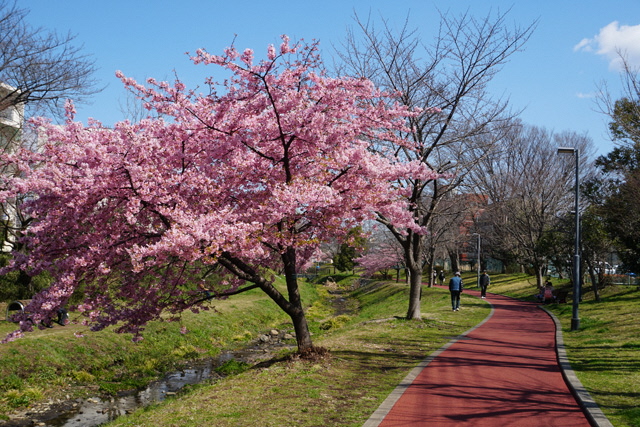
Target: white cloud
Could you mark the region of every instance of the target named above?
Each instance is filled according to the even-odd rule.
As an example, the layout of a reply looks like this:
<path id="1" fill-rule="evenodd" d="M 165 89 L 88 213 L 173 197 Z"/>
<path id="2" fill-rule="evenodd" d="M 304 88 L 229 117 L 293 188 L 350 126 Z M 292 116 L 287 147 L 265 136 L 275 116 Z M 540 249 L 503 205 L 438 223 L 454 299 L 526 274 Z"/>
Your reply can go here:
<path id="1" fill-rule="evenodd" d="M 600 29 L 599 33 L 592 38 L 586 38 L 582 40 L 574 47 L 574 51 L 594 52 L 607 58 L 611 69 L 620 69 L 621 62 L 620 58 L 620 54 L 626 57 L 629 63 L 632 67 L 640 67 L 640 25 L 631 26 L 625 25 L 619 25 L 619 21 L 614 21 Z"/>

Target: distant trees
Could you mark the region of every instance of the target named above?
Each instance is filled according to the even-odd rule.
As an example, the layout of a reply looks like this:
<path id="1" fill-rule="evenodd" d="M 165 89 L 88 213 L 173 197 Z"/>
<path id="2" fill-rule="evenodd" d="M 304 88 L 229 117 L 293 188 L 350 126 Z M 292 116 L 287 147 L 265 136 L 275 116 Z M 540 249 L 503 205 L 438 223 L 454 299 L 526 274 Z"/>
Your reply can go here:
<path id="1" fill-rule="evenodd" d="M 209 95 L 198 95 L 180 82 L 161 82 L 149 79 L 147 87 L 121 75 L 122 82 L 158 113 L 170 118 L 118 123 L 109 129 L 94 121 L 87 126 L 73 121 L 73 105 L 67 106 L 68 122 L 60 128 L 43 119 L 36 122 L 47 142 L 41 154 L 25 151 L 4 160 L 13 162 L 24 176 L 10 179 L 1 197 L 27 193 L 38 194 L 24 206 L 34 220 L 24 243 L 29 250 L 18 257 L 14 267 L 26 269 L 32 274 L 46 270 L 55 280 L 50 288 L 35 296 L 29 308 L 34 323 L 50 316 L 80 290 L 85 298 L 77 308 L 97 330 L 118 323 L 118 332 L 131 332 L 138 340 L 145 324 L 168 312 L 176 315 L 188 308 L 197 310 L 204 299 L 202 287 L 212 296 L 225 297 L 254 288 L 262 289 L 292 320 L 300 353 L 314 351 L 296 276 L 324 241 L 345 241 L 349 231 L 376 213 L 395 220 L 395 227 L 416 229 L 396 183 L 400 180 L 431 180 L 437 175 L 421 162 L 398 163 L 386 153 L 371 151 L 371 143 L 397 147 L 412 147 L 401 138 L 409 110 L 389 100 L 368 80 L 360 78 L 330 78 L 322 74 L 317 45 L 291 45 L 285 36 L 280 47 L 269 46 L 265 59 L 254 63 L 253 51 L 227 48 L 222 56 L 199 50 L 192 59 L 195 64 L 213 65 L 229 76 L 222 86 L 208 78 Z M 275 286 L 273 272 L 283 273 L 286 283 L 285 289 Z M 21 330 L 29 330 L 31 324 L 23 320 Z"/>
<path id="2" fill-rule="evenodd" d="M 406 189 L 405 195 L 409 211 L 417 228 L 399 228 L 393 224 L 392 218 L 382 213 L 377 218 L 395 237 L 403 249 L 404 263 L 410 276 L 410 298 L 406 318 L 421 319 L 420 304 L 421 285 L 425 254 L 432 253 L 439 240 L 429 239 L 427 231 L 434 229 L 434 223 L 444 208 L 442 201 L 458 191 L 469 173 L 480 161 L 494 150 L 493 146 L 509 128 L 512 116 L 507 109 L 506 102 L 490 98 L 487 85 L 512 55 L 523 47 L 533 30 L 533 26 L 510 29 L 505 23 L 506 15 L 477 19 L 466 14 L 456 17 L 441 14 L 441 27 L 435 39 L 429 42 L 421 40 L 416 30 L 411 31 L 406 23 L 397 33 L 385 21 L 379 29 L 373 23 L 356 18 L 359 34 L 349 33 L 340 54 L 343 73 L 370 79 L 380 87 L 400 93 L 400 102 L 409 107 L 422 109 L 419 114 L 408 119 L 409 128 L 405 134 L 413 145 L 390 147 L 380 144 L 376 147 L 391 148 L 397 162 L 417 161 L 444 175 L 437 179 L 412 179 L 399 181 L 398 185 Z"/>
<path id="3" fill-rule="evenodd" d="M 555 234 L 563 217 L 571 215 L 575 174 L 574 163 L 557 155 L 557 148 L 561 146 L 577 147 L 582 154 L 583 173 L 588 173 L 587 158 L 591 149 L 590 142 L 586 137 L 568 132 L 555 134 L 538 127 L 520 124 L 512 129 L 500 142 L 500 149 L 480 160 L 482 167 L 472 173 L 473 181 L 481 194 L 488 196 L 490 202 L 484 215 L 492 231 L 484 237 L 491 249 L 493 257 L 507 262 L 512 261 L 531 266 L 537 279 L 537 284 L 541 285 L 549 263 L 559 254 Z"/>
<path id="4" fill-rule="evenodd" d="M 340 244 L 338 251 L 333 258 L 333 266 L 340 271 L 353 271 L 357 263 L 357 259 L 360 254 L 365 248 L 366 240 L 363 234 L 362 226 L 357 226 L 350 230 L 346 238 L 346 241 Z"/>
<path id="5" fill-rule="evenodd" d="M 404 268 L 404 261 L 403 252 L 396 239 L 385 229 L 374 229 L 369 237 L 369 242 L 363 254 L 355 260 L 362 272 L 366 276 L 371 276 L 380 271 L 386 278 L 388 270 L 395 269 L 399 277 L 399 271 Z"/>
<path id="6" fill-rule="evenodd" d="M 586 188 L 586 195 L 596 208 L 595 212 L 602 219 L 605 229 L 618 249 L 618 253 L 626 269 L 635 272 L 640 272 L 640 79 L 637 69 L 633 68 L 623 56 L 622 58 L 623 69 L 622 73 L 623 91 L 622 97 L 615 100 L 607 90 L 602 90 L 599 102 L 602 112 L 608 115 L 611 119 L 609 127 L 612 139 L 617 145 L 611 152 L 597 159 L 596 164 L 602 173 L 599 177 L 589 182 Z"/>

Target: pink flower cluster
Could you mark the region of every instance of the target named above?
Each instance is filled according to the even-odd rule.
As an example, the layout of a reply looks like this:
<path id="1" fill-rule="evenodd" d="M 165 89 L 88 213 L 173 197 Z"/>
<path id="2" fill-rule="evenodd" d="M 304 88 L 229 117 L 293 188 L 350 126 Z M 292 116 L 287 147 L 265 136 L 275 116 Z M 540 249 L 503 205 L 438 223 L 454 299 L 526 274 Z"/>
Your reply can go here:
<path id="1" fill-rule="evenodd" d="M 397 163 L 383 151 L 370 149 L 381 142 L 412 148 L 401 136 L 406 118 L 412 114 L 362 78 L 328 78 L 321 73 L 316 44 L 291 47 L 285 36 L 279 51 L 269 47 L 266 60 L 254 65 L 252 50 L 239 54 L 232 46 L 221 56 L 210 55 L 201 49 L 192 59 L 195 64 L 214 64 L 232 73 L 223 86 L 208 80 L 210 91 L 205 96 L 186 89 L 180 81 L 171 84 L 149 80 L 146 87 L 118 72 L 123 84 L 145 101 L 147 106 L 168 119 L 146 119 L 138 123 L 122 122 L 109 129 L 94 121 L 86 125 L 72 121 L 73 105 L 68 105 L 69 121 L 61 128 L 41 119 L 33 122 L 47 142 L 42 153 L 22 152 L 9 159 L 21 168 L 22 176 L 9 181 L 5 198 L 16 193 L 37 195 L 24 208 L 36 220 L 23 241 L 28 251 L 15 264 L 32 272 L 49 271 L 56 280 L 52 287 L 35 298 L 30 309 L 36 319 L 44 318 L 66 303 L 73 292 L 81 286 L 86 299 L 78 308 L 96 330 L 119 323 L 119 330 L 138 335 L 146 323 L 167 311 L 175 314 L 193 306 L 200 298 L 198 286 L 209 271 L 222 260 L 231 260 L 236 268 L 229 271 L 242 279 L 217 282 L 218 292 L 233 290 L 252 277 L 248 272 L 283 271 L 283 254 L 296 254 L 296 266 L 303 266 L 322 242 L 344 237 L 348 229 L 380 212 L 401 226 L 417 228 L 406 210 L 399 179 L 430 179 L 438 176 L 421 163 Z"/>

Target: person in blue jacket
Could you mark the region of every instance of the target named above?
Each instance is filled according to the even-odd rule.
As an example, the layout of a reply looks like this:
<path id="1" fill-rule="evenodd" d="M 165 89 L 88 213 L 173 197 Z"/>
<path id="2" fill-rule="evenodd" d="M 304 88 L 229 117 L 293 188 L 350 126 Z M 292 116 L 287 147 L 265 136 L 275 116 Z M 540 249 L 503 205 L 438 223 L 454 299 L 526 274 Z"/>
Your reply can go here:
<path id="1" fill-rule="evenodd" d="M 449 282 L 449 289 L 451 294 L 451 298 L 452 306 L 453 311 L 458 311 L 460 307 L 460 295 L 463 290 L 463 283 L 458 270 Z"/>

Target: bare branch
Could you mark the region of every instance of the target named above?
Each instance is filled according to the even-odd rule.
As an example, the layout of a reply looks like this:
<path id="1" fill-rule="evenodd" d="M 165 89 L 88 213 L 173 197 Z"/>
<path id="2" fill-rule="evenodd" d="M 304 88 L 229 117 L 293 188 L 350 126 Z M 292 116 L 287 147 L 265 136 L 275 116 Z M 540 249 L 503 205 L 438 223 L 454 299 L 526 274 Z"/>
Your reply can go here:
<path id="1" fill-rule="evenodd" d="M 93 75 L 95 71 L 94 62 L 90 57 L 82 52 L 81 47 L 74 46 L 75 36 L 70 34 L 62 35 L 40 28 L 32 28 L 26 20 L 29 11 L 17 7 L 15 2 L 0 0 L 0 81 L 14 89 L 0 96 L 0 110 L 20 104 L 25 105 L 29 112 L 33 114 L 49 113 L 56 117 L 61 115 L 63 104 L 66 99 L 72 99 L 77 102 L 81 102 L 98 91 Z"/>

